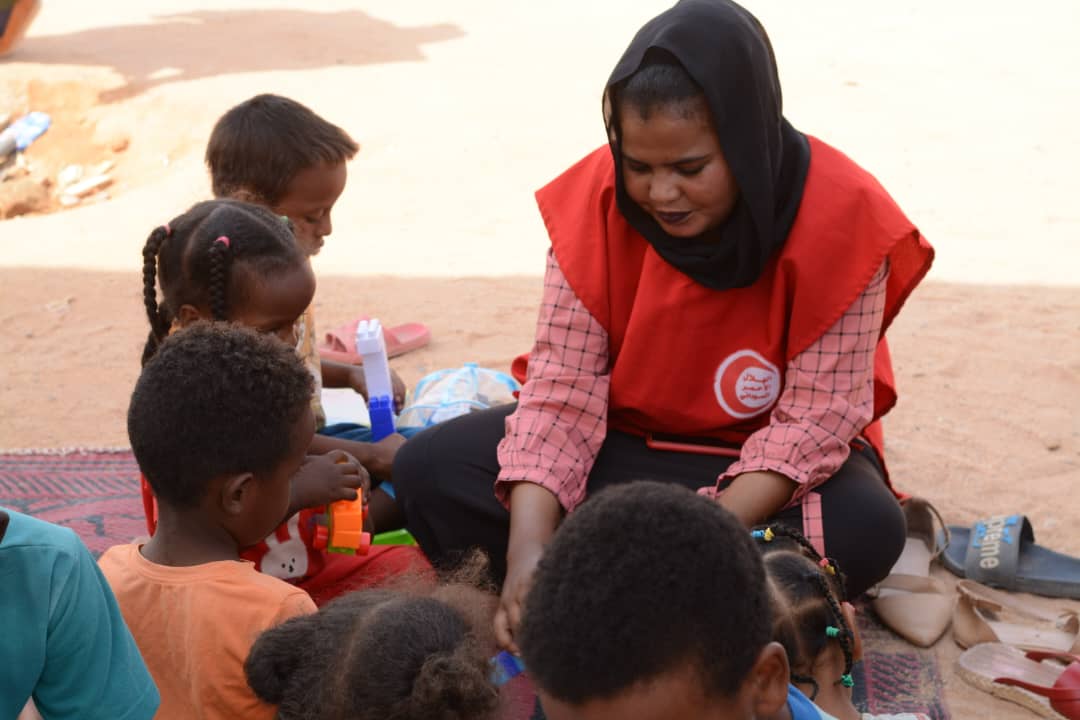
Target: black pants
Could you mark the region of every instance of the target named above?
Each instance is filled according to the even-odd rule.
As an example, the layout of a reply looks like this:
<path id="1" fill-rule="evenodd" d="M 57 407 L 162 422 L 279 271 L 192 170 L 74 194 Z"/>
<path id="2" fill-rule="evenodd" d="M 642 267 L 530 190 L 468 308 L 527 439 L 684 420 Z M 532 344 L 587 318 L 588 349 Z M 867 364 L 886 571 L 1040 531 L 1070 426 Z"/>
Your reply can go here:
<path id="1" fill-rule="evenodd" d="M 488 552 L 495 577 L 500 583 L 505 574 L 510 514 L 494 497 L 493 486 L 499 470 L 495 448 L 504 435 L 504 420 L 517 406 L 509 405 L 467 415 L 433 427 L 411 438 L 399 451 L 394 464 L 394 486 L 409 529 L 435 565 L 447 566 L 475 546 Z M 855 449 L 837 473 L 815 490 L 820 494 L 826 549 L 847 576 L 850 596 L 855 597 L 885 577 L 903 549 L 906 531 L 901 508 L 885 484 L 874 450 L 867 448 Z M 609 430 L 586 484 L 589 495 L 609 485 L 644 479 L 680 484 L 693 489 L 712 485 L 734 459 L 717 456 L 652 450 L 639 437 Z M 802 530 L 802 510 L 797 506 L 783 511 L 771 519 Z"/>

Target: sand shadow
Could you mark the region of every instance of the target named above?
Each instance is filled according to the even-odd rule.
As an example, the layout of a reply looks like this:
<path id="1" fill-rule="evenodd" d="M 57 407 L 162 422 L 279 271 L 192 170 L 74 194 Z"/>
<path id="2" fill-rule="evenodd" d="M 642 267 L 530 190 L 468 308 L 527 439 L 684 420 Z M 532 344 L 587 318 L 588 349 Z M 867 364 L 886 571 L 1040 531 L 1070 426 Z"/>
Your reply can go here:
<path id="1" fill-rule="evenodd" d="M 215 75 L 278 70 L 303 70 L 337 66 L 424 61 L 423 45 L 462 37 L 465 33 L 453 24 L 401 27 L 359 11 L 273 10 L 215 10 L 157 16 L 148 24 L 100 27 L 67 34 L 29 37 L 19 50 L 19 61 L 53 64 L 92 65 L 110 67 L 125 78 L 124 84 L 101 92 L 102 102 L 116 102 L 168 83 L 185 82 Z"/>

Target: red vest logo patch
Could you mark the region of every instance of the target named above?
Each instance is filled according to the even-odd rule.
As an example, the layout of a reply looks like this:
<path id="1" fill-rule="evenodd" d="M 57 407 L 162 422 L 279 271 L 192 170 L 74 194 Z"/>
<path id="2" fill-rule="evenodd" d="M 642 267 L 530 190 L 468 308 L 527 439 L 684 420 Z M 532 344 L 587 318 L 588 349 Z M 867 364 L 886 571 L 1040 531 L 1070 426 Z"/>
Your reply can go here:
<path id="1" fill-rule="evenodd" d="M 734 418 L 745 419 L 757 416 L 774 404 L 779 396 L 781 385 L 781 377 L 778 368 L 754 350 L 744 349 L 731 354 L 720 365 L 715 376 L 714 389 L 718 402 L 726 413 Z"/>

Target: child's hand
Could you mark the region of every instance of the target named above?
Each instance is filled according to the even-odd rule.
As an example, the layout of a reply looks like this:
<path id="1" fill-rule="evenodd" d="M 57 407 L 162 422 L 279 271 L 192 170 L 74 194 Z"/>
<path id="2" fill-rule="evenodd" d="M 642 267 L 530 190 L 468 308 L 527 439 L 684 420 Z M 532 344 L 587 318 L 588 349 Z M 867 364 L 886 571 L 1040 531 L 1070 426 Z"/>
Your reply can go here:
<path id="1" fill-rule="evenodd" d="M 349 387 L 359 394 L 367 401 L 369 400 L 366 384 L 366 378 L 364 374 L 362 366 L 350 366 L 347 378 Z"/>
<path id="2" fill-rule="evenodd" d="M 335 450 L 323 455 L 309 455 L 292 479 L 291 507 L 293 512 L 306 508 L 319 507 L 340 500 L 354 500 L 357 496 L 356 488 L 362 489 L 366 500 L 370 491 L 370 477 L 368 471 L 352 456 L 342 450 Z"/>
<path id="3" fill-rule="evenodd" d="M 395 371 L 391 369 L 390 373 L 393 393 L 394 410 L 395 414 L 400 413 L 405 404 L 406 392 L 406 385 L 399 375 Z"/>
<path id="4" fill-rule="evenodd" d="M 348 386 L 364 397 L 365 401 L 369 401 L 366 379 L 362 366 L 351 366 L 348 377 Z M 406 385 L 399 375 L 391 369 L 390 374 L 393 396 L 394 412 L 398 414 L 404 406 L 406 393 Z"/>
<path id="5" fill-rule="evenodd" d="M 392 479 L 392 470 L 393 462 L 397 452 L 406 441 L 403 435 L 393 434 L 371 445 L 372 451 L 366 466 L 370 472 L 380 478 L 388 480 Z"/>

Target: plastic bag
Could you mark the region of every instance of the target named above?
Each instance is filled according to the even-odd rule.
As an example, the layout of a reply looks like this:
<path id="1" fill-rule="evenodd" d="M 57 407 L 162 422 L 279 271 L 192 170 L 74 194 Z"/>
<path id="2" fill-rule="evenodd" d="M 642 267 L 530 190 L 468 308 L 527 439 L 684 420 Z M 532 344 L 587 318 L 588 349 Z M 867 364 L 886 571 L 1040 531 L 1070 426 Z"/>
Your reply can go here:
<path id="1" fill-rule="evenodd" d="M 410 402 L 401 412 L 398 418 L 398 427 L 427 427 L 472 412 L 515 401 L 515 394 L 521 387 L 511 376 L 501 372 L 480 367 L 475 363 L 467 363 L 461 368 L 440 370 L 426 376 L 417 383 Z"/>

